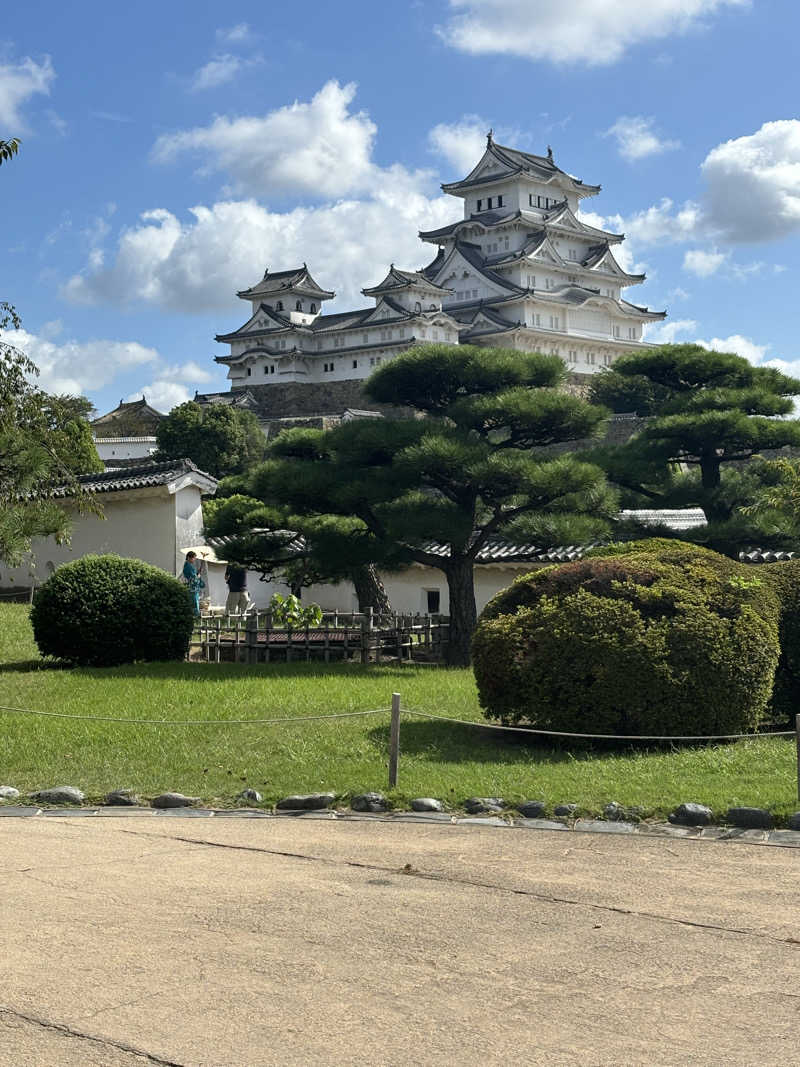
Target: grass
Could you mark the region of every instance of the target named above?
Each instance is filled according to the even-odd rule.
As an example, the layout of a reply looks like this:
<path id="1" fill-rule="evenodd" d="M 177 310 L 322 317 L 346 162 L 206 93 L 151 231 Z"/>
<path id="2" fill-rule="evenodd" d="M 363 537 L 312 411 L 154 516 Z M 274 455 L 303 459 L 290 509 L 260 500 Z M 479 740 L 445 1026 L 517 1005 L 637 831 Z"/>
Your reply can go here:
<path id="1" fill-rule="evenodd" d="M 74 784 L 95 801 L 112 788 L 132 788 L 146 798 L 168 789 L 202 797 L 205 803 L 228 807 L 243 788 L 256 788 L 268 803 L 288 793 L 331 790 L 342 796 L 370 789 L 387 791 L 388 711 L 392 690 L 400 691 L 404 706 L 484 723 L 471 671 L 416 667 L 369 667 L 335 664 L 275 664 L 259 666 L 165 663 L 105 669 L 58 669 L 39 659 L 29 626 L 27 605 L 0 605 L 0 702 L 5 705 L 91 717 L 218 720 L 289 717 L 386 707 L 386 714 L 360 718 L 271 725 L 148 726 L 42 718 L 0 712 L 0 781 L 26 792 L 54 784 Z M 471 795 L 577 803 L 582 811 L 598 814 L 609 800 L 642 807 L 647 815 L 664 816 L 679 802 L 693 800 L 708 804 L 718 813 L 738 804 L 767 807 L 780 817 L 797 809 L 795 751 L 792 739 L 749 739 L 733 744 L 667 750 L 551 748 L 517 736 L 407 716 L 402 719 L 399 789 L 390 795 L 398 804 L 414 796 L 436 796 L 455 808 Z"/>

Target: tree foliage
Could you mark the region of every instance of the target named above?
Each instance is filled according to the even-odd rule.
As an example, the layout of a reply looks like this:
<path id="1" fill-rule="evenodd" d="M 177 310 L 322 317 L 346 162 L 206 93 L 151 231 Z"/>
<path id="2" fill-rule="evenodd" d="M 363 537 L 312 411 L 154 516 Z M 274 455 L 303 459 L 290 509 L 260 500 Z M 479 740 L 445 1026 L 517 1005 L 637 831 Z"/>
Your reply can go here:
<path id="1" fill-rule="evenodd" d="M 723 551 L 734 551 L 743 543 L 769 539 L 768 524 L 757 521 L 756 512 L 741 511 L 758 496 L 763 467 L 745 467 L 760 451 L 800 444 L 800 421 L 791 417 L 794 397 L 800 395 L 800 382 L 770 367 L 757 367 L 735 354 L 709 351 L 697 345 L 669 345 L 620 357 L 612 369 L 596 375 L 590 387 L 590 399 L 618 411 L 632 411 L 647 417 L 644 427 L 623 446 L 594 449 L 589 455 L 605 468 L 610 481 L 627 493 L 627 504 L 663 508 L 702 507 L 709 525 L 691 536 Z"/>
<path id="2" fill-rule="evenodd" d="M 250 495 L 264 502 L 275 502 L 313 526 L 319 556 L 326 566 L 359 560 L 382 564 L 419 562 L 443 571 L 449 586 L 451 624 L 449 654 L 452 664 L 469 662 L 469 642 L 476 618 L 473 569 L 492 539 L 518 534 L 525 523 L 525 537 L 547 534 L 556 519 L 561 529 L 576 515 L 602 522 L 615 510 L 600 469 L 571 455 L 553 455 L 548 446 L 594 435 L 604 418 L 604 410 L 558 390 L 566 375 L 563 363 L 554 355 L 436 344 L 416 347 L 377 370 L 367 382 L 366 393 L 376 402 L 413 407 L 418 416 L 406 419 L 355 420 L 326 431 L 296 428 L 280 435 L 269 448 L 267 461 L 255 470 L 248 483 Z"/>
<path id="3" fill-rule="evenodd" d="M 252 413 L 225 405 L 201 405 L 191 401 L 175 407 L 158 425 L 156 432 L 158 449 L 156 459 L 189 458 L 202 470 L 216 477 L 242 473 L 262 459 L 264 455 L 266 441 L 257 419 Z"/>
<path id="4" fill-rule="evenodd" d="M 7 140 L 0 140 L 0 165 L 5 161 L 9 161 L 18 153 L 20 142 L 20 138 L 11 138 Z"/>
<path id="5" fill-rule="evenodd" d="M 267 503 L 248 494 L 236 492 L 221 499 L 208 501 L 204 506 L 204 524 L 206 536 L 225 538 L 225 556 L 249 569 L 260 571 L 264 578 L 282 580 L 298 593 L 303 587 L 328 582 L 337 583 L 345 579 L 353 581 L 361 612 L 371 608 L 380 612 L 389 612 L 391 607 L 381 580 L 373 563 L 379 548 L 357 519 L 338 515 L 297 515 L 289 508 Z M 241 483 L 245 488 L 249 482 L 244 478 Z M 384 565 L 390 565 L 390 560 L 383 558 Z"/>
<path id="6" fill-rule="evenodd" d="M 87 401 L 82 398 L 48 395 L 31 383 L 39 371 L 28 358 L 5 340 L 0 345 L 0 560 L 11 566 L 18 565 L 34 538 L 52 535 L 61 543 L 69 537 L 70 519 L 59 499 L 67 495 L 81 507 L 98 511 L 97 505 L 85 499 L 76 475 L 104 469 L 92 440 L 90 427 L 85 417 Z M 19 327 L 19 319 L 12 305 L 3 302 L 0 306 L 0 328 Z"/>

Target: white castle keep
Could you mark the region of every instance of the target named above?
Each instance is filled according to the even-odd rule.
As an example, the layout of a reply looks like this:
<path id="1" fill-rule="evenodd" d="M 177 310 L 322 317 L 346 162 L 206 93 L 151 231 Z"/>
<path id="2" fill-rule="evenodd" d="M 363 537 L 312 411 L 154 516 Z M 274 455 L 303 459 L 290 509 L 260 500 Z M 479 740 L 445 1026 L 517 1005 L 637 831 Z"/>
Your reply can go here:
<path id="1" fill-rule="evenodd" d="M 625 273 L 612 251 L 625 237 L 589 226 L 577 217 L 581 199 L 599 194 L 600 186 L 585 184 L 556 166 L 551 152 L 541 157 L 498 145 L 489 132 L 483 157 L 464 179 L 441 186 L 446 193 L 464 199 L 464 218 L 440 229 L 420 233 L 421 240 L 439 246 L 435 259 L 418 272 L 391 267 L 380 284 L 361 290 L 375 305 L 346 313 L 322 314 L 323 303 L 336 295 L 318 286 L 306 265 L 293 270 L 266 273 L 258 284 L 236 294 L 251 304 L 252 314 L 238 330 L 215 339 L 230 346 L 230 352 L 215 359 L 227 367 L 232 392 L 196 397 L 201 402 L 234 403 L 254 409 L 267 421 L 312 415 L 334 415 L 359 403 L 359 384 L 382 362 L 419 342 L 464 343 L 559 354 L 578 381 L 614 361 L 619 354 L 643 347 L 642 326 L 666 316 L 625 300 L 621 291 L 643 282 L 646 276 Z M 293 389 L 274 389 L 292 383 Z"/>

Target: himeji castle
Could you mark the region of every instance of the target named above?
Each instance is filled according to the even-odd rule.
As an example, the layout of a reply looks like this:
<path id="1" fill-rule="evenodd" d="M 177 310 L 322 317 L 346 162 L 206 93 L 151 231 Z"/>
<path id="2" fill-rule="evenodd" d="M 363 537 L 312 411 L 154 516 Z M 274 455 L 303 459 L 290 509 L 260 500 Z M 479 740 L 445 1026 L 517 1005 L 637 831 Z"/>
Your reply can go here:
<path id="1" fill-rule="evenodd" d="M 323 425 L 344 418 L 378 414 L 361 393 L 360 385 L 378 365 L 420 342 L 464 343 L 558 354 L 567 364 L 575 387 L 622 353 L 643 347 L 642 326 L 666 316 L 622 298 L 624 289 L 642 283 L 646 276 L 623 271 L 613 252 L 625 237 L 590 226 L 577 217 L 582 199 L 598 195 L 601 186 L 585 184 L 556 166 L 550 148 L 544 157 L 497 145 L 490 131 L 483 156 L 466 178 L 441 186 L 446 193 L 464 199 L 463 218 L 441 229 L 419 233 L 422 241 L 438 246 L 435 258 L 419 271 L 402 270 L 392 264 L 380 284 L 361 290 L 374 304 L 356 311 L 323 314 L 323 304 L 336 294 L 320 287 L 307 266 L 275 272 L 267 270 L 260 282 L 236 294 L 251 305 L 251 316 L 237 331 L 215 337 L 231 349 L 215 361 L 228 367 L 231 392 L 196 396 L 201 403 L 227 403 L 254 409 L 269 433 L 287 422 L 313 421 Z"/>

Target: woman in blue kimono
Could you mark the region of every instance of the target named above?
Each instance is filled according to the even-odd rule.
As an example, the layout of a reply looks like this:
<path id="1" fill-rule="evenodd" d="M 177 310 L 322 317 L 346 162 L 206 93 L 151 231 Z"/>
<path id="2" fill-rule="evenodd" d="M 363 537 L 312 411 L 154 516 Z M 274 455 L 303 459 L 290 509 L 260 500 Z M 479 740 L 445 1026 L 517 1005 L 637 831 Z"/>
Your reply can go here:
<path id="1" fill-rule="evenodd" d="M 186 582 L 192 606 L 193 613 L 196 617 L 200 617 L 200 593 L 201 589 L 205 588 L 205 584 L 199 574 L 199 569 L 196 564 L 196 553 L 191 551 L 187 553 L 182 573 L 183 580 Z"/>

